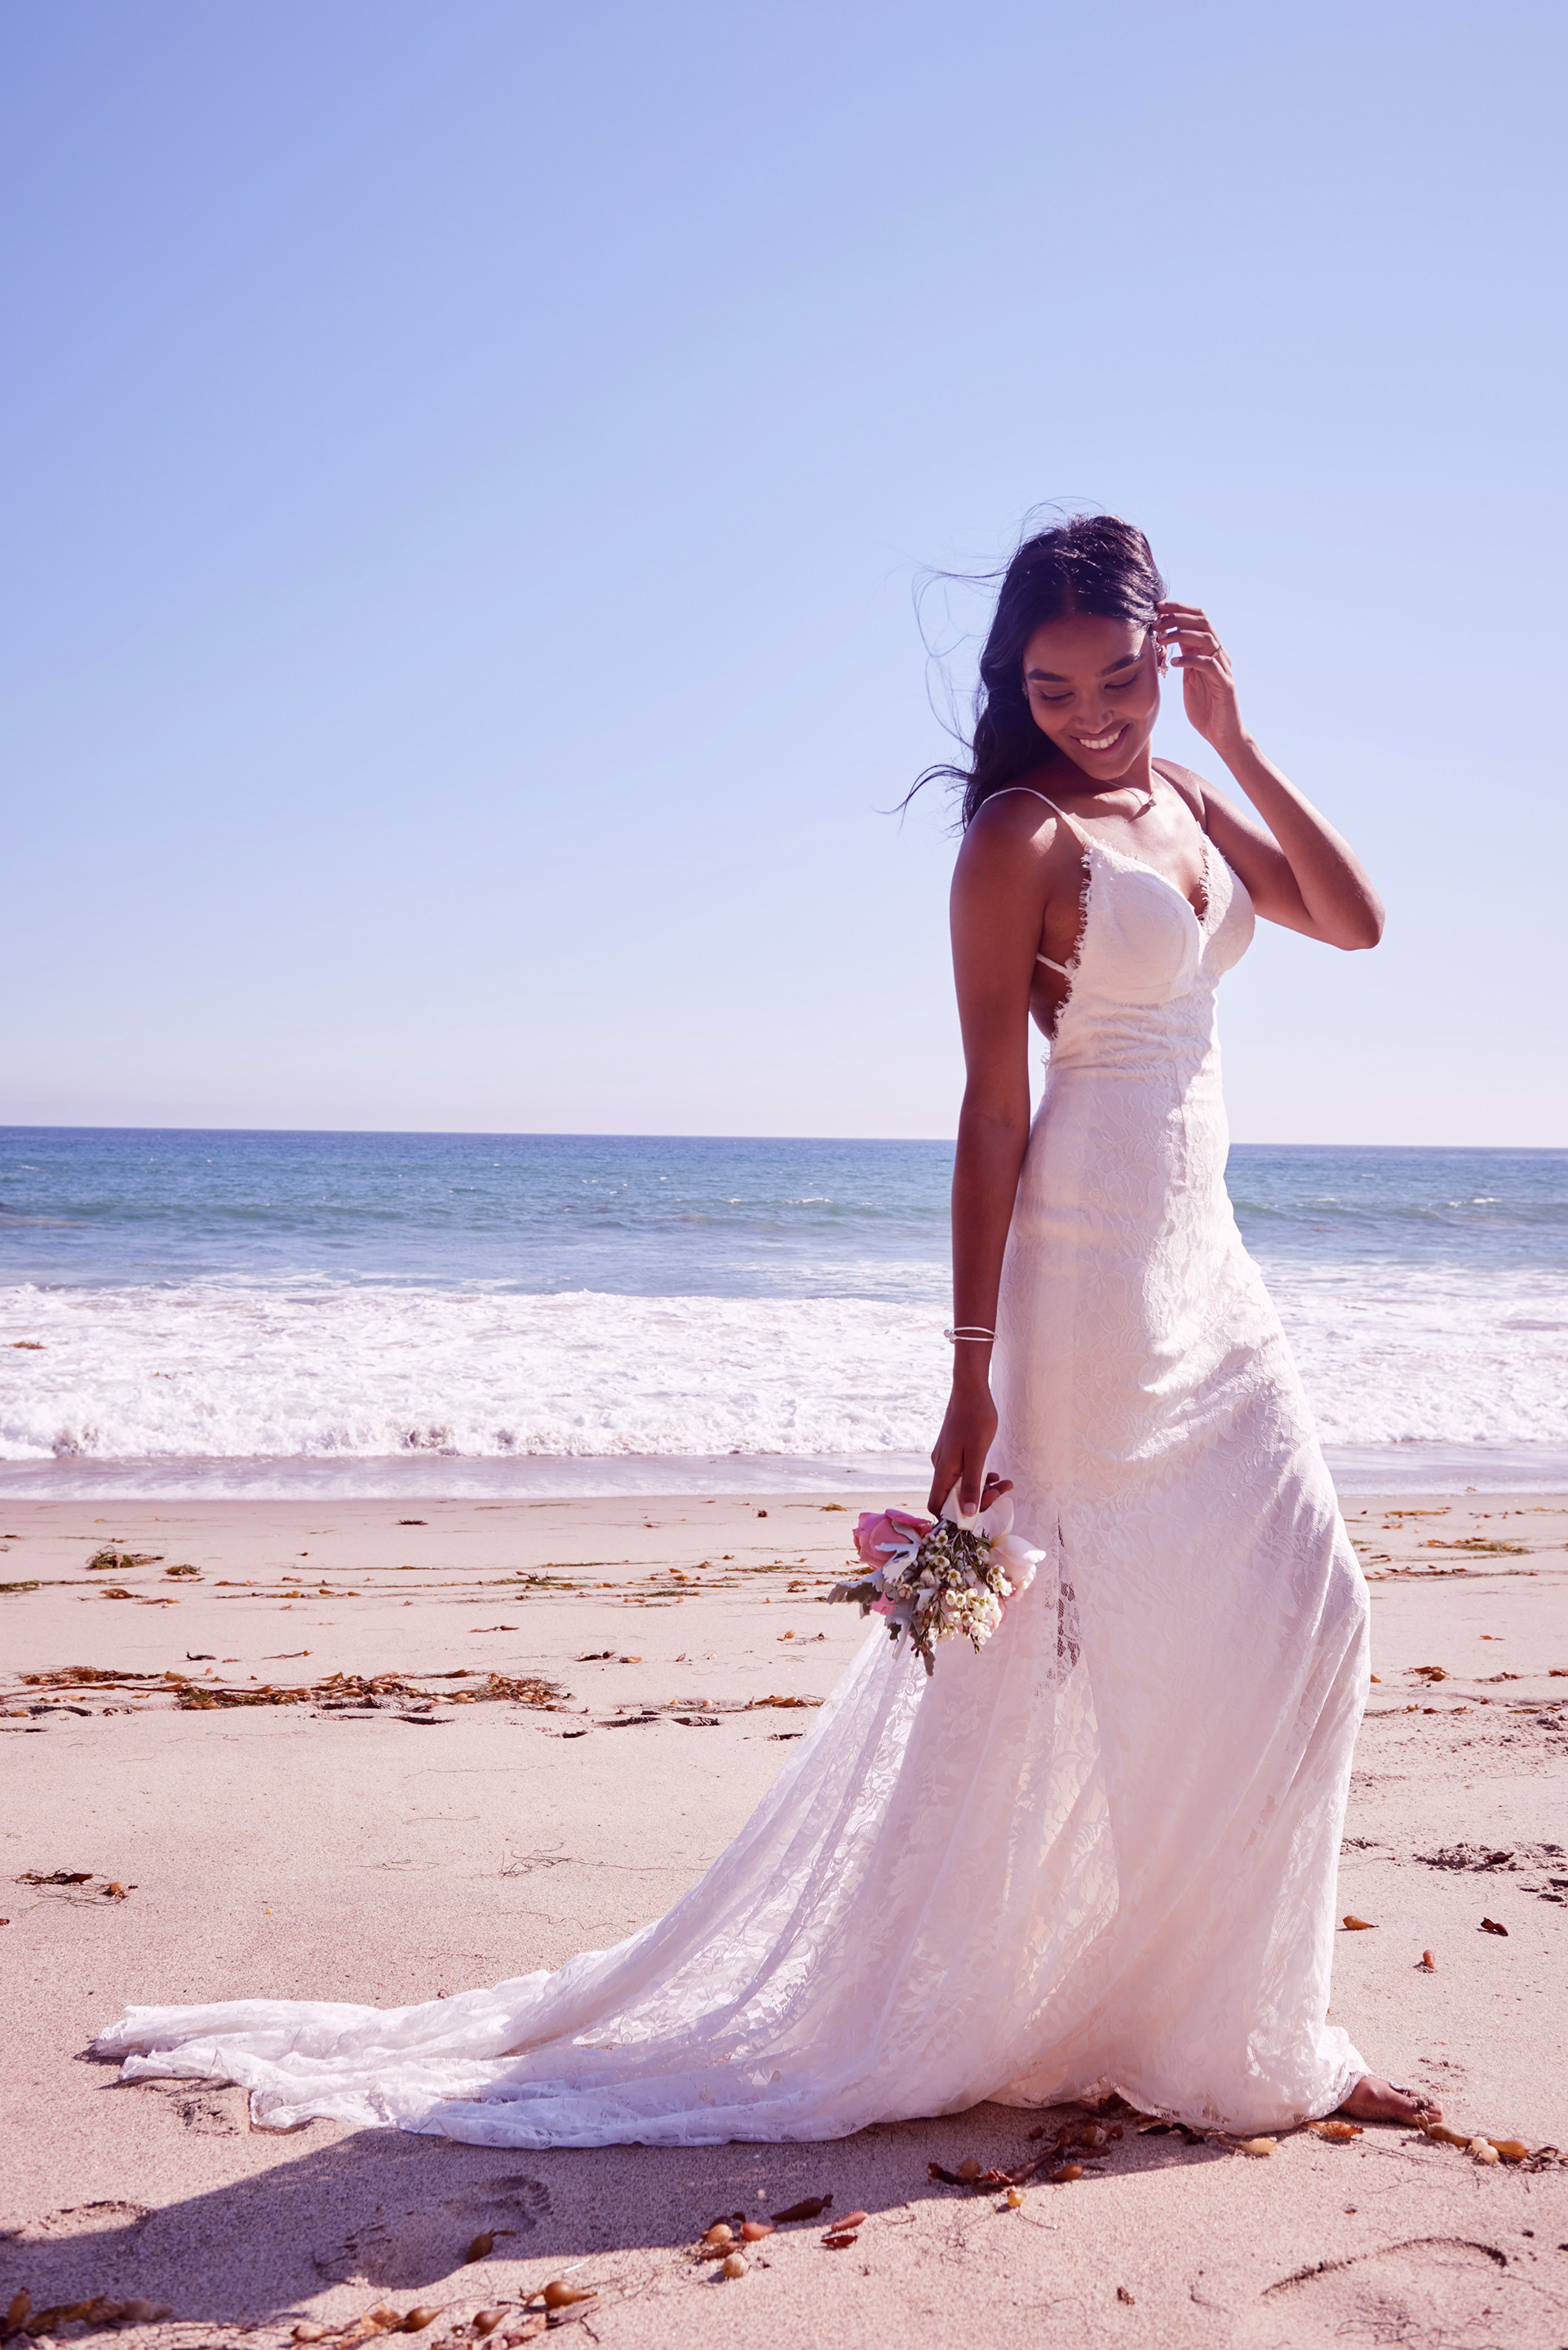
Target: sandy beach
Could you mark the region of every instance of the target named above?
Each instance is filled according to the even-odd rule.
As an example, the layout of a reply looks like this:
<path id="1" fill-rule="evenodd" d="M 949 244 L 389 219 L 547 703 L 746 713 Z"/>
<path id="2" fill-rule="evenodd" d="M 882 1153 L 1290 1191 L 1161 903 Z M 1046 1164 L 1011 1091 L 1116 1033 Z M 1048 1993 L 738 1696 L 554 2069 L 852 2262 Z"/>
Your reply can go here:
<path id="1" fill-rule="evenodd" d="M 388 2131 L 252 2131 L 239 2090 L 183 2083 L 121 2085 L 87 2044 L 124 2004 L 257 1995 L 404 2003 L 550 1966 L 647 1922 L 691 1884 L 742 1823 L 867 1630 L 854 1610 L 822 1604 L 848 1549 L 843 1503 L 761 1492 L 749 1498 L 562 1502 L 10 1503 L 0 1507 L 6 2019 L 3 2301 L 28 2292 L 36 2313 L 106 2295 L 171 2313 L 123 2329 L 178 2350 L 245 2335 L 267 2350 L 306 2326 L 433 2308 L 426 2342 L 471 2340 L 476 2311 L 505 2308 L 492 2340 L 527 2334 L 552 2279 L 596 2292 L 552 2316 L 608 2344 L 840 2345 L 870 2340 L 1293 2345 L 1354 2340 L 1555 2349 L 1568 2340 L 1568 2176 L 1553 2154 L 1494 2163 L 1390 2126 L 1338 2144 L 1303 2131 L 1262 2156 L 1107 2114 L 1075 2181 L 1002 2190 L 942 2184 L 929 2166 L 1016 2168 L 1075 2116 L 992 2107 L 823 2145 L 509 2155 Z M 1339 1934 L 1333 2010 L 1378 2070 L 1429 2086 L 1459 2129 L 1542 2149 L 1568 2135 L 1568 1495 L 1399 1495 L 1345 1501 L 1373 1593 L 1375 1686 L 1358 1753 L 1337 1908 L 1373 1929 Z M 691 2250 L 711 2221 L 832 2194 L 831 2212 L 763 2238 L 730 2282 Z M 831 2217 L 861 2210 L 853 2243 L 824 2244 Z"/>

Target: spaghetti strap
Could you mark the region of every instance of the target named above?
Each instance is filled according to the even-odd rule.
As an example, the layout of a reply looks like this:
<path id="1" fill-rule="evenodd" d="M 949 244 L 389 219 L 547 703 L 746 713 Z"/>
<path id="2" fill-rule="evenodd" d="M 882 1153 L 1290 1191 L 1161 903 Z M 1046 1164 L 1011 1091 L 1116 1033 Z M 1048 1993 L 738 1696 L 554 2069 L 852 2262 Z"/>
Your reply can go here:
<path id="1" fill-rule="evenodd" d="M 1077 827 L 1073 819 L 1054 802 L 1033 787 L 1022 785 L 1002 786 L 997 791 L 987 796 L 992 799 L 1017 792 L 1021 792 L 1038 798 L 1076 834 Z"/>

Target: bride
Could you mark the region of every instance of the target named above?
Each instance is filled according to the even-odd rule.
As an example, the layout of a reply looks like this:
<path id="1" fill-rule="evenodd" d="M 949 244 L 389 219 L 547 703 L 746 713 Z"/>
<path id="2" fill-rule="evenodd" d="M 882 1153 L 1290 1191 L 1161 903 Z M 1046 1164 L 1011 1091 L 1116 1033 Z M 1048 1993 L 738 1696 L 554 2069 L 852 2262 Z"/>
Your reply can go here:
<path id="1" fill-rule="evenodd" d="M 990 2101 L 1038 2106 L 1116 2091 L 1145 2113 L 1250 2135 L 1328 2114 L 1401 2121 L 1437 2108 L 1376 2077 L 1327 2014 L 1337 1850 L 1368 1673 L 1366 1599 L 1293 1363 L 1227 1200 L 1214 993 L 1251 941 L 1255 913 L 1341 949 L 1376 944 L 1382 910 L 1355 855 L 1260 751 L 1243 727 L 1229 659 L 1202 610 L 1167 600 L 1144 536 L 1116 518 L 1081 516 L 1025 542 L 1006 572 L 986 648 L 953 895 L 953 948 L 968 1072 L 954 1176 L 954 1372 L 930 1495 L 967 1515 L 1012 1491 L 1019 1528 L 1046 1556 L 982 1654 L 945 1643 L 932 1677 L 877 1624 L 751 1821 L 675 1908 L 616 1948 L 483 1990 L 399 2010 L 275 2000 L 129 2012 L 95 2043 L 137 2074 L 219 2075 L 250 2087 L 254 2120 L 278 2128 L 322 2116 L 518 2147 L 824 2138 Z M 1149 752 L 1168 660 L 1180 669 L 1187 712 L 1258 814 Z M 1045 1095 L 1029 1126 L 1029 1018 L 1052 1042 Z"/>

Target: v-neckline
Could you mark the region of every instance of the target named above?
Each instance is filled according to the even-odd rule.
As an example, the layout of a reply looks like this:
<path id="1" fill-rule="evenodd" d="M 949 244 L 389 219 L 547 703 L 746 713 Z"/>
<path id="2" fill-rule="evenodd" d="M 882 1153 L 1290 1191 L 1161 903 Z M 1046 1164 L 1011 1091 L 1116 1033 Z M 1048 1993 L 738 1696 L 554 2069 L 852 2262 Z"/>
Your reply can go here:
<path id="1" fill-rule="evenodd" d="M 1169 888 L 1193 916 L 1201 935 L 1206 936 L 1213 899 L 1210 838 L 1206 829 L 1199 824 L 1203 868 L 1199 885 L 1203 901 L 1201 912 L 1189 896 L 1172 877 L 1140 858 L 1118 848 L 1085 829 L 1085 820 L 1075 813 L 1058 808 L 1057 813 L 1065 817 L 1082 842 L 1097 847 L 1132 868 L 1147 872 Z M 1158 802 L 1158 795 L 1153 783 L 1167 784 L 1167 779 L 1153 768 L 1148 804 L 1139 814 L 1147 815 Z"/>

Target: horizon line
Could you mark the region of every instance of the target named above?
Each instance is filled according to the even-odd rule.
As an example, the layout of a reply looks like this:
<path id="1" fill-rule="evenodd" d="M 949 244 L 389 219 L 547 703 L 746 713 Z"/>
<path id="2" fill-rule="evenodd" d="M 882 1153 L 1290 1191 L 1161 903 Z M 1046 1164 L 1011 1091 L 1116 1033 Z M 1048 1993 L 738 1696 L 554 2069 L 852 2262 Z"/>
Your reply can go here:
<path id="1" fill-rule="evenodd" d="M 0 1137 L 28 1135 L 87 1135 L 274 1136 L 296 1138 L 471 1140 L 483 1141 L 673 1142 L 928 1145 L 954 1148 L 954 1137 L 668 1130 L 467 1128 L 329 1127 L 239 1125 L 208 1126 L 164 1123 L 131 1124 L 0 1122 Z M 1262 1141 L 1233 1139 L 1230 1149 L 1444 1152 L 1568 1155 L 1568 1144 L 1438 1142 Z"/>

